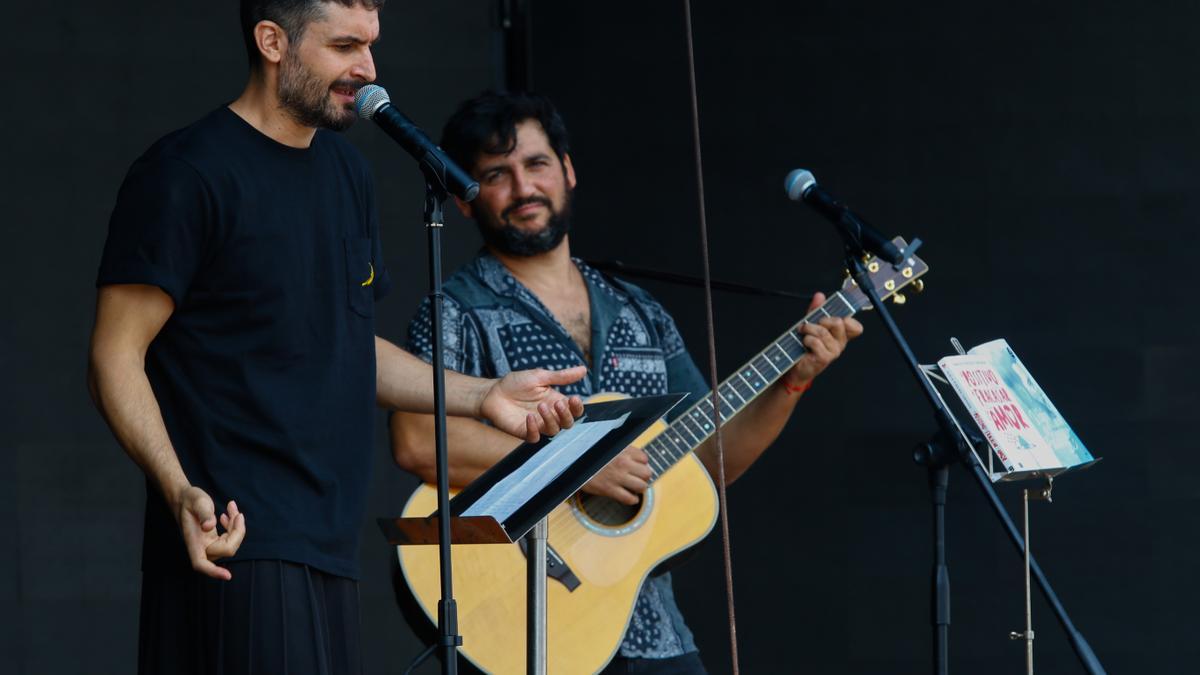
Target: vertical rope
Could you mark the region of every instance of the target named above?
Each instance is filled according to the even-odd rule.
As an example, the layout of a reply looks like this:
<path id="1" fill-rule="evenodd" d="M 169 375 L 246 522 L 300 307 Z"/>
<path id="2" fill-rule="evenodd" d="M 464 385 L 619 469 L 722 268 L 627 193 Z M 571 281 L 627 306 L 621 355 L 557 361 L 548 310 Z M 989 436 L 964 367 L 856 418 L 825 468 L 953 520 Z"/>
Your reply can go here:
<path id="1" fill-rule="evenodd" d="M 724 562 L 724 567 L 732 667 L 733 675 L 739 675 L 739 666 L 730 539 L 726 493 L 726 476 L 719 394 L 715 334 L 715 322 L 712 295 L 701 148 L 697 89 L 693 39 L 692 15 L 690 0 L 684 0 L 687 41 L 687 50 L 693 126 L 693 140 L 698 191 L 699 215 L 708 338 L 709 367 L 715 440 L 718 458 L 718 491 Z"/>

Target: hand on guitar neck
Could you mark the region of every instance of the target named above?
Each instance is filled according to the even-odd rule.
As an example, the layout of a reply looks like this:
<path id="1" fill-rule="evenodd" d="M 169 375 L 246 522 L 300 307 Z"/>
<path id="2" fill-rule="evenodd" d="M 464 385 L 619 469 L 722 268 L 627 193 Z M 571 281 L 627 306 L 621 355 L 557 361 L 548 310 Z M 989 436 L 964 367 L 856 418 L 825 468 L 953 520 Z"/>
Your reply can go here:
<path id="1" fill-rule="evenodd" d="M 800 392 L 841 355 L 849 342 L 863 333 L 863 325 L 854 318 L 826 317 L 816 324 L 806 323 L 796 331 L 807 351 L 779 380 L 766 395 L 760 397 L 727 424 L 723 435 L 726 457 L 726 482 L 731 483 L 749 468 L 779 434 L 800 397 Z M 635 505 L 652 481 L 653 475 L 647 454 L 640 447 L 630 446 L 582 488 L 584 492 L 610 498 L 627 505 Z M 715 440 L 709 439 L 695 451 L 716 483 L 719 474 Z M 826 303 L 826 295 L 817 293 L 805 314 L 811 313 Z"/>
<path id="2" fill-rule="evenodd" d="M 853 317 L 826 317 L 816 324 L 805 323 L 798 332 L 807 351 L 787 373 L 779 380 L 789 389 L 799 389 L 807 385 L 841 355 L 849 341 L 862 335 L 864 329 L 861 323 Z M 811 313 L 826 303 L 826 294 L 816 293 L 806 313 Z"/>

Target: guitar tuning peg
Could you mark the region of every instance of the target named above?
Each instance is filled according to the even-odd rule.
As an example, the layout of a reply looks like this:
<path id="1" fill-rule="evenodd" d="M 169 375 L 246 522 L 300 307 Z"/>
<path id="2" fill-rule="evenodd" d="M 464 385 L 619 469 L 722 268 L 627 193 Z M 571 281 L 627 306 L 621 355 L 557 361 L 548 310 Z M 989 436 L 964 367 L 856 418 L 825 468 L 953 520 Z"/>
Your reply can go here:
<path id="1" fill-rule="evenodd" d="M 896 305 L 904 305 L 906 302 L 906 296 L 900 293 L 895 293 L 892 298 L 892 302 Z"/>
<path id="2" fill-rule="evenodd" d="M 923 293 L 925 289 L 925 284 L 922 279 L 918 279 L 912 283 L 913 288 L 915 292 L 919 293 Z"/>

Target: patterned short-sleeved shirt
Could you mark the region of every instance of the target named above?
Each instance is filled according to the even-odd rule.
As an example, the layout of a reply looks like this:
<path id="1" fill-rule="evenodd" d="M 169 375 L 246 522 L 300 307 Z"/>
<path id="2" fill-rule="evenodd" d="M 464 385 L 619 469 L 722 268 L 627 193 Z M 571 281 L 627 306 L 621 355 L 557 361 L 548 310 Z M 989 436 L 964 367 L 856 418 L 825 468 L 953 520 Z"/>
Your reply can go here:
<path id="1" fill-rule="evenodd" d="M 443 330 L 445 367 L 478 377 L 501 377 L 511 371 L 538 368 L 557 370 L 586 364 L 583 352 L 549 310 L 494 257 L 484 252 L 445 283 Z M 593 360 L 587 378 L 561 388 L 563 393 L 587 396 L 601 392 L 617 392 L 633 396 L 657 395 L 672 392 L 691 392 L 691 399 L 708 394 L 708 386 L 686 350 L 671 316 L 643 290 L 625 282 L 610 280 L 581 261 L 575 260 L 589 290 Z M 669 574 L 649 577 L 639 595 L 619 653 L 632 658 L 666 658 L 697 650 L 675 602 Z M 427 361 L 432 361 L 430 303 L 426 299 L 408 327 L 408 349 Z"/>

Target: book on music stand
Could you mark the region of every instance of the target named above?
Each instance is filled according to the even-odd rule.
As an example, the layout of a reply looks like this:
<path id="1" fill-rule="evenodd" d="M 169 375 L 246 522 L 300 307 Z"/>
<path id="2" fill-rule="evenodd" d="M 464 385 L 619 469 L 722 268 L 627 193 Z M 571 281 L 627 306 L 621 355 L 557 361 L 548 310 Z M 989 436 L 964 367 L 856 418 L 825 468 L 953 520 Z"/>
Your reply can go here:
<path id="1" fill-rule="evenodd" d="M 931 383 L 936 381 L 948 386 L 955 394 L 953 420 L 993 483 L 1027 480 L 1043 480 L 1042 488 L 1022 490 L 1025 615 L 1025 630 L 1010 632 L 1009 638 L 1025 642 L 1027 674 L 1032 674 L 1034 665 L 1031 590 L 1030 500 L 1051 501 L 1054 479 L 1065 473 L 1089 468 L 1101 460 L 1093 457 L 1012 349 L 1004 339 L 991 340 L 964 352 L 958 339 L 951 339 L 958 354 L 941 358 L 935 366 L 922 366 L 922 370 Z M 961 419 L 969 420 L 965 427 Z"/>
<path id="2" fill-rule="evenodd" d="M 1068 472 L 1088 468 L 1100 460 L 1093 457 L 1005 340 L 996 339 L 963 352 L 957 340 L 951 340 L 959 354 L 941 358 L 935 366 L 921 366 L 927 377 L 949 387 L 956 395 L 952 407 L 960 431 L 975 430 L 985 439 L 988 451 L 981 455 L 979 447 L 972 442 L 972 448 L 994 482 L 1056 477 Z M 969 420 L 967 429 L 963 427 L 962 419 Z"/>

